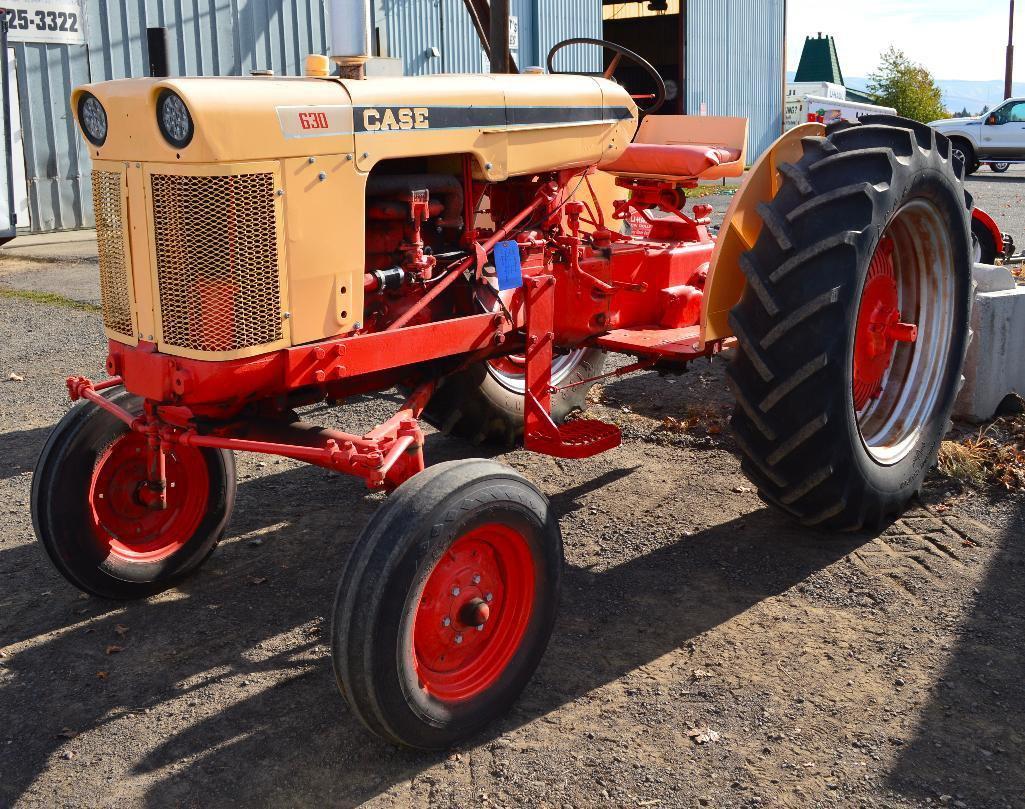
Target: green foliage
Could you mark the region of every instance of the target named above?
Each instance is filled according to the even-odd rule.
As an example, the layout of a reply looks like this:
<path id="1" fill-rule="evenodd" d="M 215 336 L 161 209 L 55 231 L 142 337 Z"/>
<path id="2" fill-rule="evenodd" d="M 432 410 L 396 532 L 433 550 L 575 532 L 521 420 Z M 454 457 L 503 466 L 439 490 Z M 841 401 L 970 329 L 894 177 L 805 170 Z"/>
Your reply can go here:
<path id="1" fill-rule="evenodd" d="M 882 55 L 882 61 L 874 73 L 869 76 L 868 88 L 870 93 L 876 97 L 881 105 L 894 107 L 899 115 L 925 123 L 943 118 L 948 118 L 949 114 L 942 104 L 942 93 L 930 72 L 923 66 L 911 62 L 903 52 L 892 46 Z"/>

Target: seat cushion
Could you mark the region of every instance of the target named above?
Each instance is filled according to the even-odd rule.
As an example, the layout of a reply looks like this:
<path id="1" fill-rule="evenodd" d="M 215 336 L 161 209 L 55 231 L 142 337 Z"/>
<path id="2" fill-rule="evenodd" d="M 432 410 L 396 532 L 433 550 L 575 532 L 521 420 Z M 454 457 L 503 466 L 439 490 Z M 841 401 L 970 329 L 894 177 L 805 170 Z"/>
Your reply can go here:
<path id="1" fill-rule="evenodd" d="M 631 143 L 620 157 L 613 163 L 602 168 L 606 172 L 630 176 L 651 176 L 681 178 L 699 178 L 703 172 L 722 164 L 732 162 L 740 158 L 740 152 L 706 145 L 676 144 L 669 145 L 657 144 Z"/>

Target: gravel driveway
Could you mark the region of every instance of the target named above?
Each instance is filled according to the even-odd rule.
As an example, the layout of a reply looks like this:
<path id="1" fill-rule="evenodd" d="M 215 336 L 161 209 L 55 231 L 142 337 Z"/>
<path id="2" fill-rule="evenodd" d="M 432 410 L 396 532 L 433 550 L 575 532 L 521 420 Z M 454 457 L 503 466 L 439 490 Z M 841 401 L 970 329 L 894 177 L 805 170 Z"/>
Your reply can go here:
<path id="1" fill-rule="evenodd" d="M 398 750 L 363 731 L 335 690 L 325 620 L 348 547 L 379 503 L 357 481 L 287 461 L 240 456 L 238 503 L 224 542 L 188 585 L 144 602 L 122 605 L 83 596 L 57 575 L 34 540 L 28 509 L 32 465 L 49 429 L 68 407 L 63 381 L 71 373 L 99 374 L 104 357 L 99 318 L 91 307 L 32 295 L 51 291 L 85 303 L 95 299 L 95 262 L 87 255 L 47 262 L 9 253 L 0 260 L 0 381 L 0 404 L 0 806 L 454 806 L 804 807 L 813 806 L 1025 808 L 1025 552 L 1021 496 L 968 490 L 936 477 L 910 512 L 879 535 L 827 536 L 801 529 L 761 504 L 742 474 L 722 425 L 730 407 L 719 358 L 677 378 L 642 372 L 595 388 L 595 415 L 624 426 L 624 447 L 588 461 L 567 462 L 517 451 L 499 456 L 547 491 L 562 519 L 568 563 L 560 622 L 542 666 L 512 713 L 482 736 L 451 754 L 424 755 Z M 1025 243 L 1025 170 L 997 176 L 985 171 L 967 184 L 979 203 Z M 397 399 L 388 393 L 306 416 L 358 431 L 386 415 Z M 427 441 L 428 462 L 479 454 L 477 448 L 434 434 Z"/>

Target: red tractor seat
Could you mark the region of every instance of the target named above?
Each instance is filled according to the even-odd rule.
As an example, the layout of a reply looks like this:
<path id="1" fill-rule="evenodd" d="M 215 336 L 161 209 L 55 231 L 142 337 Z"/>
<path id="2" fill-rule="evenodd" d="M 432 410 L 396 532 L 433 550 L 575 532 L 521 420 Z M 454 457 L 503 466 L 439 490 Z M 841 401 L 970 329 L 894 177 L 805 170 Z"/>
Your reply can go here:
<path id="1" fill-rule="evenodd" d="M 634 139 L 619 156 L 610 163 L 598 167 L 612 174 L 631 178 L 670 181 L 718 180 L 729 177 L 740 177 L 744 174 L 748 137 L 748 121 L 742 118 L 702 116 L 648 115 L 641 123 Z"/>
<path id="2" fill-rule="evenodd" d="M 740 160 L 741 150 L 693 144 L 656 144 L 635 142 L 630 144 L 619 158 L 613 163 L 602 168 L 606 171 L 629 176 L 637 175 L 688 178 L 698 178 L 711 168 Z"/>

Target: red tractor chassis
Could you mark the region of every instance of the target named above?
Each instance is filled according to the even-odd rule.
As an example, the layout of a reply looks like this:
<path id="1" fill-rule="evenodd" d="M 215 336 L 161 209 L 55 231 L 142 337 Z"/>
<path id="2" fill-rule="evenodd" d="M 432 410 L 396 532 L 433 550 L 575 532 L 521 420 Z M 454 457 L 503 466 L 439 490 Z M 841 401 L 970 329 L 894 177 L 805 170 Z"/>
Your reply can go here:
<path id="1" fill-rule="evenodd" d="M 476 363 L 516 356 L 525 376 L 524 445 L 531 450 L 559 457 L 588 457 L 620 444 L 617 427 L 584 418 L 557 425 L 550 416 L 554 352 L 586 346 L 637 356 L 637 362 L 603 377 L 655 366 L 674 368 L 722 349 L 720 341 L 706 345 L 699 339 L 703 287 L 714 243 L 708 231 L 710 207 L 695 204 L 693 217 L 683 213 L 685 184 L 621 178 L 618 182 L 631 196 L 615 203 L 614 219 L 642 216 L 652 228 L 644 240 L 609 230 L 593 190 L 587 203 L 571 198 L 591 185 L 586 168 L 487 185 L 473 179 L 468 157 L 461 172 L 464 222 L 477 222 L 483 198 L 488 197 L 494 229 L 465 228 L 460 239 L 464 249 L 457 257 L 433 255 L 425 246 L 421 225 L 439 208 L 425 191 L 414 191 L 407 200 L 408 222 L 400 229 L 403 260 L 395 271 L 407 280 L 397 292 L 370 259 L 364 283 L 366 302 L 364 325 L 337 338 L 247 358 L 213 362 L 169 356 L 145 341 L 134 347 L 111 340 L 107 368 L 110 379 L 97 383 L 80 376 L 67 380 L 71 399 L 89 399 L 146 437 L 149 478 L 138 497 L 154 510 L 166 507 L 165 455 L 177 445 L 263 453 L 288 457 L 363 478 L 371 488 L 393 488 L 424 469 L 423 436 L 417 421 L 444 375 Z M 396 384 L 412 392 L 394 417 L 362 436 L 297 422 L 292 407 L 386 389 Z M 488 283 L 490 255 L 501 242 L 514 243 L 520 258 L 521 283 L 500 292 Z M 121 385 L 145 401 L 142 414 L 133 414 L 101 394 L 104 389 Z M 368 219 L 399 219 L 394 201 L 368 206 Z M 384 231 L 372 220 L 367 227 L 368 256 Z M 480 301 L 480 289 L 490 290 L 490 303 Z M 601 377 L 569 382 L 567 386 L 587 384 Z"/>

